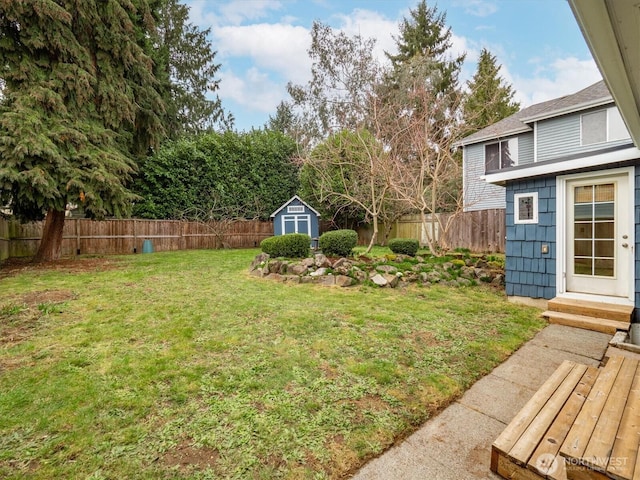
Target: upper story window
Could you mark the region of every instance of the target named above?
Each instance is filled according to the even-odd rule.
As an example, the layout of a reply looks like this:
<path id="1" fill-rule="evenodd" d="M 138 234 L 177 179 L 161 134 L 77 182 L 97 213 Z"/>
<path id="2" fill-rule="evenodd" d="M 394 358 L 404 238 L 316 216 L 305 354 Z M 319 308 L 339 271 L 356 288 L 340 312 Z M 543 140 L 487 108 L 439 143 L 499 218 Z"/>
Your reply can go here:
<path id="1" fill-rule="evenodd" d="M 303 205 L 291 205 L 287 207 L 287 213 L 304 213 L 305 209 Z"/>
<path id="2" fill-rule="evenodd" d="M 588 145 L 625 139 L 630 137 L 620 113 L 616 107 L 599 110 L 581 115 L 581 145 Z"/>
<path id="3" fill-rule="evenodd" d="M 512 138 L 512 139 L 485 145 L 485 172 L 494 171 L 518 165 L 518 145 L 517 138 Z"/>

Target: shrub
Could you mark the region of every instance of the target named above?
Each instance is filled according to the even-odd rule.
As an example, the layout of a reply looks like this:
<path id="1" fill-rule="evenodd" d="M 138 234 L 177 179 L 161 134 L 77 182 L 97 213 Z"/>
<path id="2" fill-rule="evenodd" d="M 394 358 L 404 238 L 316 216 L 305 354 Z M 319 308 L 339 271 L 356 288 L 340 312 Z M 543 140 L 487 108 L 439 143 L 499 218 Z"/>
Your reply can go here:
<path id="1" fill-rule="evenodd" d="M 325 255 L 330 256 L 346 257 L 351 255 L 354 247 L 356 246 L 358 238 L 357 233 L 353 230 L 344 229 L 327 232 L 321 235 L 319 239 L 319 246 L 321 250 Z"/>
<path id="2" fill-rule="evenodd" d="M 398 254 L 402 254 L 411 256 L 415 256 L 419 248 L 419 244 L 418 240 L 412 239 L 404 239 L 396 238 L 391 240 L 387 243 L 392 252 Z"/>
<path id="3" fill-rule="evenodd" d="M 311 242 L 311 237 L 306 234 L 296 234 L 294 233 L 270 237 L 263 240 L 260 245 L 263 252 L 268 254 L 272 257 L 303 258 L 308 256 Z"/>

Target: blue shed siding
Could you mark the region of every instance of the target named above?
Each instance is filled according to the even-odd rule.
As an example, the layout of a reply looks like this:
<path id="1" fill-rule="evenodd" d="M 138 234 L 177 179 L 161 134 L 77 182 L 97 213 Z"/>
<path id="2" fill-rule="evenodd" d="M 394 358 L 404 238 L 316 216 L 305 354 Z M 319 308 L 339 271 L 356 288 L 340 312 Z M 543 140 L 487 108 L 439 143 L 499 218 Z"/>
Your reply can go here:
<path id="1" fill-rule="evenodd" d="M 285 216 L 301 216 L 299 215 L 309 216 L 309 235 L 313 238 L 319 237 L 319 217 L 303 203 L 296 199 L 294 199 L 287 203 L 281 211 L 280 211 L 273 217 L 274 235 L 280 235 L 284 234 L 282 227 L 282 217 Z M 304 212 L 295 214 L 291 213 L 287 213 L 287 206 L 304 206 Z"/>
<path id="2" fill-rule="evenodd" d="M 556 229 L 555 225 L 556 217 L 556 181 L 555 176 L 537 179 L 512 182 L 507 185 L 506 192 L 506 291 L 507 295 L 549 299 L 554 297 L 556 292 Z M 538 192 L 538 211 L 539 215 L 537 224 L 514 224 L 514 194 Z M 549 253 L 542 254 L 542 244 L 549 245 Z"/>

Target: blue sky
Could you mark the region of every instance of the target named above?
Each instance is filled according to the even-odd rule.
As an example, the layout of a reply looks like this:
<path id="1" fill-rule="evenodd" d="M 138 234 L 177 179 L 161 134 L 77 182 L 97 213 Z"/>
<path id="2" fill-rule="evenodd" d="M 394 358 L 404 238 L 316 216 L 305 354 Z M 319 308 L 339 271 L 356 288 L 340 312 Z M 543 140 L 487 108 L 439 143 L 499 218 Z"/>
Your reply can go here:
<path id="1" fill-rule="evenodd" d="M 216 60 L 220 63 L 221 88 L 218 92 L 226 109 L 234 114 L 238 131 L 263 126 L 281 100 L 287 100 L 286 84 L 290 81 L 303 85 L 310 77 L 310 63 L 307 52 L 310 40 L 309 31 L 313 21 L 318 20 L 351 35 L 376 38 L 375 55 L 383 59 L 384 51 L 395 52 L 394 35 L 398 36 L 398 25 L 419 0 L 185 0 L 191 9 L 191 20 L 203 28 L 212 28 L 211 41 L 217 52 Z M 427 0 L 427 6 L 436 5 L 439 12 L 445 12 L 453 34 L 452 53 L 468 52 L 461 79 L 468 80 L 475 71 L 479 53 L 484 46 L 495 55 L 502 66 L 501 74 L 516 90 L 516 99 L 524 106 L 575 92 L 597 81 L 601 78 L 566 0 L 442 0 L 435 2 Z"/>

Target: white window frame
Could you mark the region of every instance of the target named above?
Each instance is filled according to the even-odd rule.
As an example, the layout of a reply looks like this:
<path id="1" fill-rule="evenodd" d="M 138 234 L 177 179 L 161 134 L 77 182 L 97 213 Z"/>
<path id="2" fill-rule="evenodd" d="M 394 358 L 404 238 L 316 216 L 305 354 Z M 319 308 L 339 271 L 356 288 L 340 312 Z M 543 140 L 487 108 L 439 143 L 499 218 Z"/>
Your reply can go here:
<path id="1" fill-rule="evenodd" d="M 294 229 L 295 229 L 294 233 L 299 233 L 299 224 L 301 220 L 306 221 L 308 229 L 308 234 L 311 235 L 311 216 L 307 214 L 308 215 L 282 215 L 281 220 L 281 230 L 284 235 L 286 231 L 285 224 L 288 221 L 294 223 Z"/>
<path id="2" fill-rule="evenodd" d="M 539 221 L 538 198 L 538 192 L 532 192 L 528 193 L 524 193 L 514 194 L 514 224 L 537 224 Z M 532 199 L 533 218 L 529 219 L 523 219 L 519 218 L 520 211 L 519 206 L 519 199 L 527 197 L 531 197 Z"/>
<path id="3" fill-rule="evenodd" d="M 494 142 L 489 142 L 483 145 L 484 161 L 484 169 L 485 175 L 487 172 L 487 165 L 486 150 L 488 146 L 494 145 L 498 145 L 498 163 L 499 169 L 490 171 L 498 171 L 513 167 L 519 165 L 519 142 L 518 137 L 513 137 L 505 139 Z M 503 144 L 507 144 L 511 147 L 515 147 L 515 151 L 510 152 L 513 165 L 510 167 L 502 167 L 502 158 Z"/>
<path id="4" fill-rule="evenodd" d="M 600 109 L 584 113 L 580 115 L 580 145 L 583 146 L 600 145 L 605 143 L 623 140 L 631 137 L 622 119 L 618 109 L 615 107 L 607 107 L 609 108 Z M 583 120 L 585 116 L 595 114 L 600 112 L 605 112 L 605 123 L 604 127 L 605 131 L 605 141 L 586 143 L 585 144 L 583 124 Z M 612 126 L 615 124 L 620 127 L 620 122 L 625 129 L 627 136 L 613 135 Z M 613 118 L 613 115 L 617 115 L 616 119 Z"/>
<path id="5" fill-rule="evenodd" d="M 306 208 L 302 205 L 291 205 L 287 207 L 287 213 L 292 214 L 297 214 L 304 213 Z"/>

